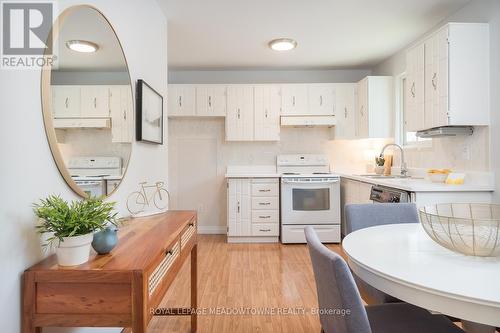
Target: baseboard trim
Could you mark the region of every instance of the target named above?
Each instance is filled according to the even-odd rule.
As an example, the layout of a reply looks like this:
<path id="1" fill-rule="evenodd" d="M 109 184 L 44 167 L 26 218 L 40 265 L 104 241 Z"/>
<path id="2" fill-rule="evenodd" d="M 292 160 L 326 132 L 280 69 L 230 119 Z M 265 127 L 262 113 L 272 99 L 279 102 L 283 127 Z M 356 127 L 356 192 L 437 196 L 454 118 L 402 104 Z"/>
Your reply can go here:
<path id="1" fill-rule="evenodd" d="M 202 226 L 198 225 L 198 234 L 220 234 L 225 235 L 227 232 L 227 230 L 225 226 Z"/>

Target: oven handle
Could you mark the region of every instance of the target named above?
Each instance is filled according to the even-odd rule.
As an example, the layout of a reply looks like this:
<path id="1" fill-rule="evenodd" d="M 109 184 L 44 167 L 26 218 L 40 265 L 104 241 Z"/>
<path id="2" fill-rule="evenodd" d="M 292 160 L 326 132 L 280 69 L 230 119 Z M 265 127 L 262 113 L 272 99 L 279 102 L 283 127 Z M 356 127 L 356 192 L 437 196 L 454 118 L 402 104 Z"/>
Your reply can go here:
<path id="1" fill-rule="evenodd" d="M 103 183 L 100 181 L 76 181 L 76 184 L 83 186 L 91 186 L 96 185 L 100 185 Z"/>
<path id="2" fill-rule="evenodd" d="M 339 180 L 338 179 L 334 179 L 318 181 L 303 181 L 293 180 L 283 179 L 282 182 L 285 183 L 304 184 L 330 184 L 339 182 Z"/>

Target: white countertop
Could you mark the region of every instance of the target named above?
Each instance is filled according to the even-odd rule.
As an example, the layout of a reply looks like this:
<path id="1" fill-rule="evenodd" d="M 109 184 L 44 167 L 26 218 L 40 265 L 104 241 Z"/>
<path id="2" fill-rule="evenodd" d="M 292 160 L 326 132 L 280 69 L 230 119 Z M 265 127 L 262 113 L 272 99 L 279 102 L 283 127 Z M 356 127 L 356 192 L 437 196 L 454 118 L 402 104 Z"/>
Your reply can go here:
<path id="1" fill-rule="evenodd" d="M 378 185 L 400 189 L 411 192 L 492 192 L 496 188 L 492 185 L 478 183 L 471 181 L 468 183 L 466 177 L 466 182 L 461 185 L 451 185 L 443 183 L 434 183 L 429 180 L 420 178 L 407 178 L 403 179 L 399 178 L 389 178 L 387 179 L 375 178 L 343 173 L 338 173 L 341 177 L 371 184 Z"/>
<path id="2" fill-rule="evenodd" d="M 276 173 L 269 173 L 249 172 L 242 173 L 244 172 L 240 173 L 226 173 L 225 176 L 227 178 L 280 178 L 282 174 Z"/>
<path id="3" fill-rule="evenodd" d="M 500 284 L 493 281 L 500 275 L 500 257 L 481 257 L 467 256 L 453 252 L 439 245 L 428 236 L 420 224 L 409 224 L 383 225 L 358 230 L 346 236 L 343 241 L 342 246 L 348 257 L 349 265 L 357 275 L 378 289 L 415 305 L 459 318 L 490 325 L 500 326 Z"/>

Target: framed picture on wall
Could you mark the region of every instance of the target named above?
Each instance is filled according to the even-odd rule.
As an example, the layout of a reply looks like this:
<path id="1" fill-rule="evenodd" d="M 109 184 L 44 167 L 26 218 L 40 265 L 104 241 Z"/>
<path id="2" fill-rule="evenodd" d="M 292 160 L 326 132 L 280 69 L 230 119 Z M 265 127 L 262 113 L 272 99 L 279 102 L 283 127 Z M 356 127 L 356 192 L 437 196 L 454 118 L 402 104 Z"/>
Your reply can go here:
<path id="1" fill-rule="evenodd" d="M 136 105 L 137 113 L 136 136 L 138 141 L 140 141 L 157 144 L 163 144 L 163 97 L 144 81 L 140 79 L 137 83 L 137 107 Z"/>

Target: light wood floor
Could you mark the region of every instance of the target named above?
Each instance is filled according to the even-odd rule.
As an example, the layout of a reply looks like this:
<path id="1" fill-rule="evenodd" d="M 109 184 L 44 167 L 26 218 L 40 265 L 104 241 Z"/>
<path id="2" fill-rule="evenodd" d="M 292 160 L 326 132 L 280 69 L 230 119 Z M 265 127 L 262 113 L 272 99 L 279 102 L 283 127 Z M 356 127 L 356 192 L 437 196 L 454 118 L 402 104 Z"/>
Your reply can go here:
<path id="1" fill-rule="evenodd" d="M 198 305 L 201 310 L 210 308 L 225 311 L 236 308 L 273 309 L 285 308 L 288 312 L 295 311 L 299 314 L 264 315 L 199 315 L 198 333 L 271 332 L 321 332 L 318 316 L 310 314 L 301 314 L 302 308 L 306 311 L 317 307 L 316 288 L 308 252 L 305 245 L 259 244 L 227 244 L 223 235 L 203 235 L 199 238 L 198 253 Z M 167 307 L 189 306 L 189 260 L 188 260 L 166 295 L 161 305 Z M 189 317 L 156 317 L 150 323 L 148 333 L 181 332 L 189 332 Z M 332 250 L 341 253 L 341 248 L 337 245 L 329 245 Z"/>

